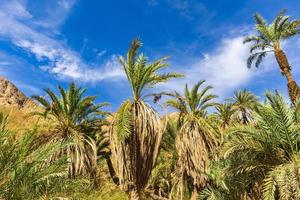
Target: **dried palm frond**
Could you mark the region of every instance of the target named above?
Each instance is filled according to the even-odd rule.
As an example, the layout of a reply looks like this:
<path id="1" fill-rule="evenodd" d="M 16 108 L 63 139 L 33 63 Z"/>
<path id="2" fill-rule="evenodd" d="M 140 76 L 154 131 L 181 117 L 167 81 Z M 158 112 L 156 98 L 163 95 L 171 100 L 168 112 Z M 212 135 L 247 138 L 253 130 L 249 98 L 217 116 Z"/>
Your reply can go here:
<path id="1" fill-rule="evenodd" d="M 114 162 L 117 167 L 117 172 L 119 177 L 120 183 L 125 190 L 131 190 L 132 187 L 136 187 L 136 191 L 141 191 L 146 185 L 156 161 L 161 140 L 166 127 L 166 122 L 163 122 L 155 111 L 148 105 L 141 101 L 139 102 L 132 102 L 126 101 L 118 111 L 110 129 L 111 144 L 111 148 Z"/>
<path id="2" fill-rule="evenodd" d="M 179 131 L 179 133 L 176 141 L 176 145 L 179 157 L 178 161 L 180 170 L 182 174 L 186 173 L 192 180 L 194 186 L 199 189 L 204 188 L 207 184 L 208 180 L 207 173 L 209 169 L 209 161 L 211 157 L 210 154 L 214 148 L 217 144 L 217 140 L 214 134 L 211 126 L 204 120 L 191 115 L 188 115 L 185 120 Z"/>

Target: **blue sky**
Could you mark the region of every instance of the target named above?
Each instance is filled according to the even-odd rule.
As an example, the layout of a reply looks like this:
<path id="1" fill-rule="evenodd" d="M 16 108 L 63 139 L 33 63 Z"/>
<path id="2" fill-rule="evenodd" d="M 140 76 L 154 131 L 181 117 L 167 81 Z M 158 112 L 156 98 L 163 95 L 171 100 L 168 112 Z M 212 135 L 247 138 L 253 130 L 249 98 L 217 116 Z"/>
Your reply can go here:
<path id="1" fill-rule="evenodd" d="M 206 79 L 208 83 L 214 86 L 214 92 L 218 94 L 221 99 L 231 96 L 234 90 L 246 88 L 262 96 L 265 90 L 272 90 L 277 89 L 286 95 L 286 84 L 284 78 L 280 75 L 278 67 L 272 55 L 268 56 L 261 68 L 248 70 L 246 66 L 246 60 L 248 53 L 248 47 L 242 44 L 243 37 L 248 34 L 254 33 L 254 23 L 252 17 L 254 12 L 260 12 L 266 19 L 271 20 L 282 9 L 287 9 L 287 13 L 295 18 L 300 18 L 300 0 L 202 0 L 115 0 L 99 1 L 77 0 L 0 0 L 0 75 L 12 80 L 21 90 L 29 96 L 35 94 L 44 95 L 42 88 L 55 88 L 58 84 L 67 86 L 70 81 L 75 81 L 84 87 L 88 87 L 88 94 L 100 96 L 97 101 L 107 101 L 112 103 L 111 110 L 115 110 L 122 101 L 130 96 L 130 90 L 121 67 L 118 61 L 118 56 L 125 54 L 130 41 L 137 36 L 141 38 L 144 45 L 142 51 L 149 56 L 150 60 L 169 55 L 171 66 L 170 70 L 184 73 L 186 77 L 159 86 L 158 90 L 177 90 L 181 91 L 184 83 L 193 84 L 199 80 Z M 300 36 L 284 43 L 284 49 L 287 53 L 296 79 L 300 81 L 299 59 L 300 47 Z"/>

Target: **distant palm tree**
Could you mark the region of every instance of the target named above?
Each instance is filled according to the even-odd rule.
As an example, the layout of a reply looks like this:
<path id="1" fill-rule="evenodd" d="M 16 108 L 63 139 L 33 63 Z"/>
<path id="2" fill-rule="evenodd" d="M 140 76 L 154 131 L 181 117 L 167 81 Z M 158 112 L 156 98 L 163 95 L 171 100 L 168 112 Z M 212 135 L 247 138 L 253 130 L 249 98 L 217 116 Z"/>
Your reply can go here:
<path id="1" fill-rule="evenodd" d="M 232 105 L 232 107 L 235 111 L 235 116 L 239 122 L 243 124 L 247 124 L 250 122 L 251 122 L 253 116 L 252 115 L 253 109 L 255 109 L 258 104 L 258 97 L 256 96 L 252 93 L 246 90 L 239 90 L 235 92 L 234 93 L 234 97 L 227 99 Z"/>
<path id="2" fill-rule="evenodd" d="M 278 93 L 272 94 L 268 93 L 266 104 L 261 106 L 256 110 L 256 114 L 254 119 L 255 123 L 232 128 L 228 134 L 228 138 L 222 148 L 222 152 L 228 164 L 224 172 L 225 176 L 236 180 L 228 184 L 230 190 L 234 191 L 242 195 L 246 193 L 253 199 L 262 199 L 267 200 L 283 199 L 290 200 L 299 199 L 300 195 L 300 178 L 299 171 L 300 163 L 299 152 L 300 136 L 299 138 L 300 129 L 299 122 L 295 116 L 295 108 L 288 107 L 283 98 Z"/>
<path id="3" fill-rule="evenodd" d="M 220 124 L 221 128 L 225 129 L 229 127 L 234 121 L 234 115 L 236 111 L 233 106 L 232 104 L 228 103 L 224 103 L 222 104 L 217 104 L 215 107 L 217 111 L 216 111 L 214 115 L 216 119 Z"/>
<path id="4" fill-rule="evenodd" d="M 192 198 L 195 198 L 197 193 L 208 184 L 208 180 L 206 174 L 209 168 L 209 164 L 210 154 L 213 148 L 216 146 L 217 142 L 216 136 L 213 128 L 209 122 L 208 118 L 207 109 L 215 105 L 212 101 L 216 96 L 208 93 L 212 86 L 206 86 L 203 90 L 199 90 L 205 81 L 203 80 L 197 83 L 190 91 L 187 86 L 189 85 L 185 84 L 184 97 L 175 91 L 174 98 L 167 101 L 166 104 L 178 110 L 179 114 L 179 132 L 177 136 L 176 144 L 178 153 L 178 165 L 181 176 L 186 178 L 191 185 L 193 191 Z"/>
<path id="5" fill-rule="evenodd" d="M 45 97 L 33 96 L 33 99 L 37 100 L 44 108 L 44 112 L 36 112 L 32 114 L 40 115 L 51 118 L 55 123 L 55 131 L 48 136 L 50 141 L 59 141 L 63 142 L 67 140 L 72 140 L 74 144 L 63 149 L 55 155 L 56 157 L 60 157 L 64 155 L 68 156 L 71 161 L 71 164 L 69 170 L 71 176 L 88 174 L 95 178 L 96 172 L 96 162 L 97 158 L 96 153 L 96 145 L 94 140 L 90 137 L 92 133 L 98 129 L 100 117 L 103 113 L 100 109 L 108 103 L 94 104 L 95 96 L 90 96 L 84 97 L 86 89 L 78 88 L 74 83 L 70 84 L 68 91 L 59 86 L 60 96 L 55 95 L 50 89 L 45 90 L 50 100 L 49 102 Z"/>
<path id="6" fill-rule="evenodd" d="M 288 84 L 288 90 L 291 102 L 294 103 L 296 99 L 300 94 L 299 88 L 292 75 L 291 71 L 291 67 L 285 54 L 281 46 L 282 41 L 290 38 L 300 33 L 300 20 L 290 20 L 290 16 L 286 16 L 285 11 L 281 11 L 271 24 L 267 24 L 265 20 L 260 14 L 256 13 L 254 16 L 256 23 L 256 30 L 258 31 L 258 35 L 254 36 L 249 36 L 244 39 L 244 43 L 252 42 L 252 46 L 250 48 L 250 55 L 247 62 L 249 69 L 254 61 L 257 68 L 266 56 L 268 52 L 273 52 L 280 68 L 281 73 L 286 77 Z"/>
<path id="7" fill-rule="evenodd" d="M 166 125 L 163 124 L 157 112 L 149 105 L 143 101 L 143 93 L 147 89 L 152 88 L 159 83 L 182 76 L 176 73 L 158 73 L 158 70 L 168 67 L 165 57 L 152 63 L 148 63 L 148 58 L 142 54 L 138 54 L 138 50 L 143 45 L 139 39 L 134 39 L 131 44 L 125 60 L 121 55 L 120 60 L 132 90 L 133 99 L 126 100 L 120 107 L 116 113 L 110 130 L 111 138 L 111 144 L 112 154 L 114 158 L 121 186 L 130 193 L 130 198 L 135 200 L 141 198 L 143 191 L 146 186 L 157 157 L 162 136 Z"/>

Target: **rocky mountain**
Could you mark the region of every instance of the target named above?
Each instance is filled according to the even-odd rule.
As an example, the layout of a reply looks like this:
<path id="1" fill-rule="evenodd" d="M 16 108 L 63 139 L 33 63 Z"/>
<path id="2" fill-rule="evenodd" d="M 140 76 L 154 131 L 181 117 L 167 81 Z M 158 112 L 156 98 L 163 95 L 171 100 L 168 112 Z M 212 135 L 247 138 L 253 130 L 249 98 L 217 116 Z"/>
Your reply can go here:
<path id="1" fill-rule="evenodd" d="M 3 77 L 0 77 L 0 105 L 11 106 L 16 106 L 20 108 L 23 108 L 29 101 L 30 103 L 30 99 L 23 93 L 11 82 L 7 79 Z"/>

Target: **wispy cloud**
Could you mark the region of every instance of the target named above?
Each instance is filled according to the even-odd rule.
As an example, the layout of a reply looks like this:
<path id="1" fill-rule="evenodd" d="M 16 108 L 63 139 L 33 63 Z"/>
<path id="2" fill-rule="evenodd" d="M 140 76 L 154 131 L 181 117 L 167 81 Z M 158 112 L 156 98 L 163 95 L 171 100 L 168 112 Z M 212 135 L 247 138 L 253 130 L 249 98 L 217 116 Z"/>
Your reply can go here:
<path id="1" fill-rule="evenodd" d="M 180 68 L 185 77 L 181 79 L 167 83 L 161 86 L 166 89 L 181 91 L 183 90 L 183 86 L 186 82 L 191 86 L 200 80 L 205 79 L 207 83 L 214 87 L 214 92 L 222 97 L 229 95 L 234 90 L 240 87 L 246 87 L 247 85 L 254 77 L 264 73 L 273 69 L 275 69 L 271 67 L 274 66 L 274 61 L 268 57 L 265 62 L 263 68 L 258 70 L 254 69 L 249 70 L 246 66 L 246 60 L 248 56 L 249 51 L 249 47 L 247 45 L 243 45 L 243 36 L 238 35 L 233 37 L 223 39 L 217 47 L 210 52 L 204 53 L 202 57 L 198 55 L 198 58 L 188 58 L 186 64 L 191 67 L 183 69 Z"/>
<path id="2" fill-rule="evenodd" d="M 176 13 L 180 18 L 178 19 L 181 19 L 189 23 L 192 23 L 194 27 L 193 31 L 198 33 L 199 34 L 204 35 L 208 35 L 216 32 L 216 23 L 214 19 L 216 15 L 216 11 L 208 8 L 208 7 L 203 1 L 195 0 L 147 0 L 148 5 L 151 6 L 158 6 L 162 4 L 166 4 L 168 8 L 174 11 L 176 11 Z M 222 27 L 218 27 L 219 29 Z"/>
<path id="3" fill-rule="evenodd" d="M 7 39 L 13 44 L 23 50 L 35 56 L 37 60 L 47 64 L 42 65 L 41 69 L 54 74 L 59 78 L 76 79 L 83 81 L 100 81 L 105 79 L 122 78 L 124 75 L 115 55 L 112 55 L 111 58 L 101 64 L 91 64 L 84 61 L 81 57 L 79 53 L 73 50 L 63 41 L 61 41 L 44 33 L 36 28 L 32 28 L 31 23 L 35 23 L 32 16 L 25 7 L 25 5 L 17 1 L 11 1 L 3 4 L 0 8 L 0 19 L 1 23 L 0 28 L 0 36 Z M 73 1 L 61 1 L 60 2 L 65 8 L 65 12 L 69 11 Z M 15 11 L 12 15 L 10 11 Z"/>
<path id="4" fill-rule="evenodd" d="M 33 23 L 37 25 L 42 26 L 45 28 L 54 29 L 51 31 L 57 32 L 59 28 L 65 21 L 68 17 L 72 9 L 76 3 L 76 0 L 59 0 L 55 1 L 52 1 L 34 2 L 35 6 L 38 5 L 39 9 L 43 11 L 43 14 L 37 13 L 35 16 L 35 13 L 33 14 L 35 19 Z"/>
<path id="5" fill-rule="evenodd" d="M 5 11 L 6 15 L 14 17 L 18 19 L 28 19 L 32 18 L 32 15 L 28 12 L 24 6 L 24 2 L 22 3 L 16 0 L 12 0 L 8 2 L 10 3 L 4 1 L 0 1 L 0 9 L 3 11 Z"/>

